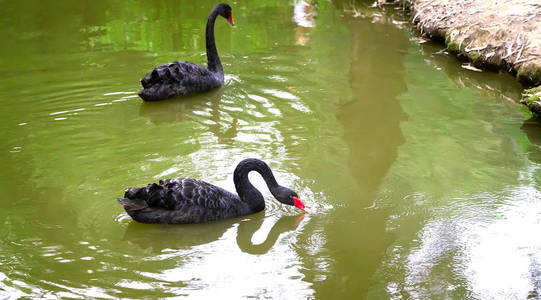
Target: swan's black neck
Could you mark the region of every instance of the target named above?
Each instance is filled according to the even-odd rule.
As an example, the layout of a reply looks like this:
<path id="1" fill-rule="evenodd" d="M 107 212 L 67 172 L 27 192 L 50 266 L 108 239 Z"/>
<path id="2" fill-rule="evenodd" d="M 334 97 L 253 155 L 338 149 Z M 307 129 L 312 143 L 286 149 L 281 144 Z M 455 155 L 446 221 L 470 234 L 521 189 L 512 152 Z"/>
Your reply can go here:
<path id="1" fill-rule="evenodd" d="M 279 186 L 271 170 L 265 162 L 257 159 L 250 158 L 242 161 L 238 164 L 234 172 L 234 181 L 237 193 L 241 200 L 248 204 L 252 209 L 254 213 L 263 210 L 265 207 L 265 203 L 262 195 L 250 182 L 248 178 L 249 172 L 256 171 L 263 177 L 269 189 L 274 196 L 276 191 Z"/>
<path id="2" fill-rule="evenodd" d="M 214 73 L 217 73 L 223 77 L 223 69 L 216 47 L 215 43 L 214 28 L 215 21 L 218 15 L 219 6 L 215 6 L 209 15 L 206 27 L 206 43 L 207 61 L 207 65 L 208 69 Z"/>

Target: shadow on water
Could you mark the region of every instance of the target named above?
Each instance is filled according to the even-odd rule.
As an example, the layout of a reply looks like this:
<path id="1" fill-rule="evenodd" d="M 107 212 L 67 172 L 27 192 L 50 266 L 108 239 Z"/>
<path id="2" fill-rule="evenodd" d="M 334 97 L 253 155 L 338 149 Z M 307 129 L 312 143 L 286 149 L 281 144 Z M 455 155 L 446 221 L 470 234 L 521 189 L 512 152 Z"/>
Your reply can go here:
<path id="1" fill-rule="evenodd" d="M 154 102 L 142 102 L 139 111 L 139 115 L 145 118 L 148 123 L 156 125 L 171 123 L 178 123 L 193 120 L 208 128 L 208 131 L 214 134 L 220 144 L 231 144 L 238 132 L 238 120 L 234 117 L 230 122 L 224 118 L 220 107 L 223 103 L 223 97 L 224 87 L 223 87 L 201 94 L 189 96 L 181 98 L 177 98 Z M 204 123 L 199 121 L 196 116 L 209 114 L 203 119 Z"/>
<path id="2" fill-rule="evenodd" d="M 405 140 L 400 128 L 400 122 L 408 118 L 396 97 L 407 91 L 405 82 L 403 61 L 409 43 L 405 33 L 390 22 L 375 25 L 369 18 L 356 18 L 346 15 L 346 23 L 351 34 L 349 81 L 353 97 L 338 109 L 337 118 L 343 129 L 343 137 L 349 150 L 346 160 L 351 186 L 345 186 L 339 193 L 335 207 L 328 215 L 315 217 L 307 226 L 306 232 L 318 232 L 317 227 L 323 227 L 325 248 L 324 255 L 332 258 L 327 269 L 332 271 L 332 276 L 327 276 L 324 272 L 325 281 L 315 280 L 314 287 L 317 299 L 345 298 L 338 295 L 361 297 L 367 293 L 371 285 L 371 280 L 378 268 L 392 240 L 385 228 L 391 211 L 381 203 L 377 203 L 380 187 L 386 175 L 397 157 L 397 149 Z M 333 1 L 338 12 L 346 10 L 345 6 L 350 5 L 351 1 Z M 306 267 L 310 268 L 311 262 L 305 260 Z M 379 47 L 384 39 L 386 48 Z M 302 243 L 309 243 L 312 236 Z"/>
<path id="3" fill-rule="evenodd" d="M 224 89 L 222 86 L 218 88 L 205 93 L 178 98 L 175 98 L 152 102 L 141 101 L 141 105 L 139 111 L 139 115 L 145 118 L 150 123 L 157 125 L 167 123 L 183 122 L 189 120 L 190 116 L 194 116 L 194 111 L 205 111 L 210 101 L 213 105 L 216 111 L 222 98 Z M 219 113 L 215 113 L 215 119 L 219 116 Z"/>
<path id="4" fill-rule="evenodd" d="M 220 238 L 226 230 L 239 220 L 224 220 L 222 221 L 212 222 L 200 224 L 184 224 L 180 225 L 162 224 L 143 224 L 133 221 L 128 224 L 124 235 L 123 240 L 135 244 L 143 249 L 150 249 L 155 253 L 159 253 L 164 249 L 186 249 L 193 246 L 209 243 Z"/>
<path id="5" fill-rule="evenodd" d="M 472 89 L 477 91 L 483 96 L 491 97 L 517 103 L 521 96 L 521 85 L 512 75 L 489 71 L 477 72 L 463 68 L 462 65 L 468 65 L 468 63 L 462 62 L 453 55 L 448 53 L 446 49 L 440 44 L 435 42 L 421 40 L 420 49 L 426 62 L 431 66 L 444 72 L 458 86 Z"/>
<path id="6" fill-rule="evenodd" d="M 538 118 L 533 117 L 523 122 L 525 123 L 521 126 L 521 131 L 523 131 L 526 135 L 531 144 L 541 150 L 541 125 Z M 530 159 L 538 163 L 541 163 L 541 151 L 531 151 L 529 155 Z"/>
<path id="7" fill-rule="evenodd" d="M 539 119 L 534 117 L 533 117 L 523 122 L 525 123 L 521 126 L 521 131 L 525 132 L 531 144 L 541 148 L 541 124 L 539 124 Z"/>
<path id="8" fill-rule="evenodd" d="M 287 216 L 279 218 L 274 224 L 266 237 L 265 241 L 259 244 L 253 244 L 252 239 L 254 233 L 260 229 L 265 219 L 264 214 L 256 214 L 240 221 L 237 219 L 226 220 L 197 224 L 184 224 L 180 225 L 162 224 L 141 224 L 134 221 L 130 222 L 127 227 L 124 235 L 123 240 L 137 245 L 143 249 L 150 249 L 155 253 L 160 253 L 165 249 L 188 249 L 191 247 L 209 243 L 217 240 L 230 228 L 238 223 L 236 242 L 239 248 L 243 252 L 256 255 L 264 254 L 271 250 L 281 234 L 295 230 L 303 219 L 305 215 Z"/>

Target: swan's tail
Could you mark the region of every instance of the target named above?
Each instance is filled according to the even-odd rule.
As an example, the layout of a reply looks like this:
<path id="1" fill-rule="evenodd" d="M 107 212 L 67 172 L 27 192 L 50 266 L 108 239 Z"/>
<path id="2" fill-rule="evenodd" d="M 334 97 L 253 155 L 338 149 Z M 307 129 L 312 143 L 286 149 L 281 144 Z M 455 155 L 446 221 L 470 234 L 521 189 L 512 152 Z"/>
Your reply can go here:
<path id="1" fill-rule="evenodd" d="M 123 206 L 126 211 L 136 211 L 144 209 L 148 207 L 148 204 L 145 200 L 139 199 L 119 198 L 116 200 Z"/>
<path id="2" fill-rule="evenodd" d="M 125 190 L 124 198 L 118 198 L 117 201 L 124 207 L 126 211 L 135 211 L 144 209 L 150 206 L 153 206 L 159 203 L 163 197 L 162 198 L 162 194 L 163 186 L 153 183 L 145 187 L 141 187 L 129 188 Z"/>
<path id="3" fill-rule="evenodd" d="M 145 101 L 154 101 L 166 99 L 170 98 L 173 96 L 170 90 L 167 85 L 157 83 L 157 84 L 154 85 L 150 87 L 144 89 L 138 93 L 139 97 Z"/>
<path id="4" fill-rule="evenodd" d="M 155 69 L 144 76 L 140 81 L 144 89 L 137 94 L 145 101 L 155 101 L 174 97 L 179 91 L 174 88 L 178 86 L 183 76 L 182 72 L 179 71 L 179 65 L 178 61 L 173 63 L 170 63 L 159 66 Z M 179 86 L 177 89 L 182 87 Z"/>

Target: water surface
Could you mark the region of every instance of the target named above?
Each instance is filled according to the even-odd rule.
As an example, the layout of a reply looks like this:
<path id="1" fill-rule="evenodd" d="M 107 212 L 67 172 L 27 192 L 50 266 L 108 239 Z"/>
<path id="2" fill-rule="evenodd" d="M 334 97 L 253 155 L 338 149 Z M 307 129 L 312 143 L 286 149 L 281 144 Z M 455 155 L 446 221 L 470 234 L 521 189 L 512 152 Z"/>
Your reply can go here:
<path id="1" fill-rule="evenodd" d="M 224 65 L 226 82 L 222 88 L 201 95 L 146 104 L 137 97 L 140 78 L 158 64 L 180 59 L 205 64 L 203 27 L 213 1 L 110 1 L 1 1 L 0 32 L 7 42 L 0 50 L 0 69 L 3 73 L 0 116 L 1 208 L 0 295 L 6 297 L 128 298 L 189 296 L 204 299 L 226 294 L 228 298 L 344 299 L 535 298 L 541 294 L 541 240 L 535 233 L 541 231 L 540 175 L 541 146 L 540 128 L 517 103 L 521 89 L 510 75 L 474 72 L 460 68 L 461 63 L 435 45 L 413 35 L 400 12 L 388 7 L 384 11 L 348 1 L 320 1 L 316 3 L 272 1 L 238 1 L 232 4 L 236 27 L 218 19 L 216 27 L 218 49 Z M 237 162 L 251 156 L 267 161 L 281 184 L 296 189 L 312 213 L 305 215 L 274 202 L 257 173 L 250 177 L 266 196 L 266 211 L 242 218 L 205 224 L 181 226 L 136 224 L 115 201 L 126 187 L 139 186 L 170 177 L 196 177 L 234 191 L 232 173 Z"/>

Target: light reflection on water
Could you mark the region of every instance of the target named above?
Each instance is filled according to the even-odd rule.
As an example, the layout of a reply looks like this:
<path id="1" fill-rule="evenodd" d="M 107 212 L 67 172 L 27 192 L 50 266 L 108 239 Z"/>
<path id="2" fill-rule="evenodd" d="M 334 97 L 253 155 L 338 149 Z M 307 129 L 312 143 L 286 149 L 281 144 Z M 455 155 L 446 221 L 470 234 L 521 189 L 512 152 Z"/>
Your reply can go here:
<path id="1" fill-rule="evenodd" d="M 295 223 L 290 221 L 289 231 L 281 232 L 276 243 L 271 243 L 267 250 L 256 254 L 247 253 L 237 244 L 242 226 L 253 220 L 246 220 L 235 226 L 229 228 L 219 237 L 208 243 L 193 246 L 185 250 L 162 250 L 160 255 L 149 257 L 153 260 L 168 260 L 179 262 L 177 267 L 167 269 L 158 273 L 152 272 L 140 272 L 140 275 L 154 281 L 185 284 L 189 289 L 179 290 L 179 293 L 202 299 L 215 296 L 219 294 L 224 294 L 234 298 L 246 295 L 252 295 L 257 297 L 264 296 L 279 298 L 287 291 L 288 295 L 305 298 L 311 293 L 307 282 L 293 290 L 288 289 L 291 280 L 303 279 L 304 275 L 298 271 L 301 265 L 294 250 L 291 245 L 295 243 L 295 230 L 302 230 L 302 227 L 295 229 Z M 273 260 L 260 259 L 261 254 L 273 256 Z M 255 268 L 259 276 L 253 276 Z"/>
<path id="2" fill-rule="evenodd" d="M 499 208 L 493 220 L 467 226 L 460 232 L 464 232 L 464 236 L 460 239 L 465 248 L 464 274 L 469 280 L 473 294 L 477 297 L 508 298 L 530 298 L 541 295 L 541 288 L 538 283 L 541 278 L 541 239 L 537 237 L 535 233 L 541 230 L 540 214 L 541 208 L 540 194 L 538 190 L 529 186 L 523 186 L 511 191 L 511 195 L 504 200 L 506 204 L 505 209 Z"/>
<path id="3" fill-rule="evenodd" d="M 474 298 L 506 299 L 515 298 L 523 299 L 534 297 L 540 293 L 538 283 L 539 275 L 541 240 L 534 235 L 540 229 L 539 214 L 540 209 L 539 192 L 534 188 L 527 186 L 521 186 L 509 191 L 505 191 L 505 195 L 473 195 L 466 199 L 460 199 L 447 206 L 423 226 L 423 230 L 418 233 L 418 238 L 413 242 L 417 245 L 409 250 L 397 245 L 393 248 L 387 265 L 404 265 L 404 278 L 399 277 L 388 283 L 387 289 L 391 295 L 398 297 L 405 289 L 413 298 L 424 298 L 436 296 L 446 298 L 456 298 L 459 294 Z M 471 203 L 477 199 L 481 200 L 487 204 L 477 205 Z M 495 202 L 504 201 L 505 206 L 494 205 Z"/>
<path id="4" fill-rule="evenodd" d="M 539 223 L 538 177 L 541 158 L 536 131 L 512 101 L 521 91 L 511 79 L 495 74 L 470 74 L 432 44 L 415 45 L 392 13 L 363 9 L 351 1 L 275 3 L 236 2 L 237 28 L 217 22 L 217 41 L 226 72 L 224 87 L 201 95 L 143 104 L 136 95 L 139 78 L 152 66 L 171 60 L 205 61 L 201 24 L 213 3 L 165 2 L 112 5 L 107 1 L 89 5 L 79 12 L 59 2 L 27 6 L 18 2 L 6 3 L 6 10 L 31 21 L 21 23 L 0 12 L 0 22 L 9 21 L 1 30 L 18 41 L 1 56 L 7 89 L 0 90 L 5 109 L 0 111 L 2 169 L 0 180 L 7 196 L 0 206 L 5 215 L 0 228 L 0 295 L 8 297 L 128 298 L 186 296 L 207 299 L 216 295 L 232 298 L 252 297 L 289 298 L 524 298 L 541 294 Z M 266 211 L 242 218 L 192 226 L 147 225 L 134 223 L 115 201 L 125 187 L 140 186 L 167 177 L 186 176 L 200 178 L 234 192 L 232 173 L 237 162 L 247 157 L 258 157 L 268 162 L 280 183 L 297 191 L 311 213 L 304 215 L 273 200 L 260 175 L 250 173 L 250 178 L 266 197 Z"/>

